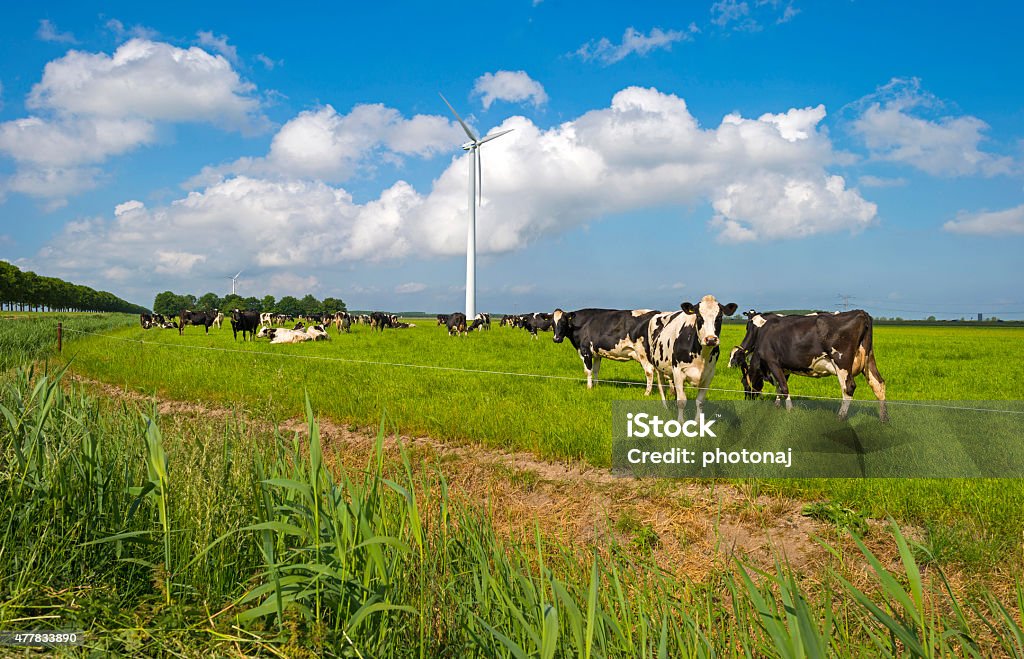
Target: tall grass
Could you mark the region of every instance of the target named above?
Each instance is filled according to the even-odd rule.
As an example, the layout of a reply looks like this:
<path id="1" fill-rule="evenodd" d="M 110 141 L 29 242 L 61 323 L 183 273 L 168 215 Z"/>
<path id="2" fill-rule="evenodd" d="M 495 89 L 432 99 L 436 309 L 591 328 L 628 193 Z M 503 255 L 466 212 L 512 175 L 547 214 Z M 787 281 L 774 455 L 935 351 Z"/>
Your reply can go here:
<path id="1" fill-rule="evenodd" d="M 230 330 L 187 328 L 183 338 L 173 331 L 142 330 L 136 325 L 111 331 L 111 337 L 86 337 L 65 350 L 76 372 L 137 391 L 158 392 L 164 397 L 230 406 L 240 405 L 257 415 L 281 419 L 303 415 L 307 394 L 320 413 L 341 422 L 373 426 L 385 411 L 405 433 L 425 434 L 446 442 L 477 442 L 506 450 L 528 450 L 543 458 L 583 460 L 602 467 L 610 463 L 612 401 L 643 398 L 642 387 L 603 383 L 590 392 L 578 378 L 584 374 L 572 346 L 552 344 L 548 333 L 533 341 L 525 331 L 499 327 L 464 338 L 448 338 L 444 329 L 418 320 L 415 328 L 377 333 L 362 325 L 325 343 L 276 346 L 232 340 Z M 875 518 L 888 516 L 926 528 L 928 549 L 937 561 L 983 571 L 1009 560 L 1020 561 L 1024 544 L 1024 482 L 1003 480 L 821 479 L 764 483 L 764 489 L 790 496 L 834 501 Z M 1024 329 L 999 327 L 923 327 L 876 326 L 875 349 L 891 400 L 979 400 L 1024 399 L 1024 380 L 1016 373 L 1024 358 Z M 712 386 L 733 391 L 712 391 L 712 399 L 740 398 L 739 372 L 720 363 Z M 797 395 L 838 396 L 836 379 L 793 378 L 792 389 Z M 642 383 L 642 372 L 635 363 L 603 362 L 601 378 Z M 381 362 L 559 376 L 568 380 L 385 366 Z M 725 347 L 741 342 L 744 327 L 726 324 L 721 334 Z M 875 422 L 877 412 L 872 402 L 853 409 Z M 874 401 L 862 378 L 855 394 L 860 401 Z M 145 340 L 145 345 L 116 339 Z"/>
<path id="2" fill-rule="evenodd" d="M 387 456 L 381 432 L 364 468 L 330 469 L 312 408 L 307 402 L 305 433 L 268 435 L 233 419 L 161 418 L 154 411 L 104 403 L 60 382 L 61 372 L 19 371 L 0 386 L 0 509 L 5 510 L 0 547 L 0 628 L 85 628 L 92 651 L 119 654 L 164 653 L 205 656 L 228 653 L 333 656 L 665 657 L 758 656 L 1024 656 L 1020 608 L 1024 603 L 1024 584 L 1017 581 L 1010 604 L 988 591 L 967 600 L 956 595 L 937 568 L 929 579 L 918 565 L 919 550 L 891 526 L 900 561 L 894 569 L 856 541 L 875 584 L 859 587 L 842 567 L 824 573 L 818 586 L 802 580 L 781 562 L 770 572 L 741 563 L 701 585 L 670 577 L 640 556 L 560 545 L 537 532 L 529 542 L 499 538 L 482 510 L 450 495 L 443 476 L 406 454 Z"/>
<path id="3" fill-rule="evenodd" d="M 138 317 L 127 314 L 97 313 L 39 313 L 23 314 L 5 313 L 0 316 L 0 372 L 22 364 L 57 356 L 57 323 L 62 322 L 64 329 L 92 332 L 104 332 L 138 323 Z M 73 343 L 85 336 L 69 330 L 63 336 L 63 342 Z"/>

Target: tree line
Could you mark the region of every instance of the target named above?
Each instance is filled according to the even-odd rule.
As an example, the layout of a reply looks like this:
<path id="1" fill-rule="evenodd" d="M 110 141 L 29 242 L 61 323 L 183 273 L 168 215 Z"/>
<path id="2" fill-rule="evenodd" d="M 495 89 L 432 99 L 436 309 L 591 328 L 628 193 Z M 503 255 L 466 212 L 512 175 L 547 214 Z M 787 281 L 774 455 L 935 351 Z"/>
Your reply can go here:
<path id="1" fill-rule="evenodd" d="M 5 261 L 0 261 L 0 310 L 19 311 L 104 312 L 143 313 L 149 311 L 144 307 L 130 303 L 106 291 L 98 291 L 87 286 L 74 284 L 58 278 L 41 276 L 31 271 L 25 271 Z"/>
<path id="2" fill-rule="evenodd" d="M 217 309 L 223 311 L 235 309 L 291 315 L 292 316 L 329 313 L 347 310 L 345 303 L 340 299 L 329 297 L 319 300 L 309 293 L 301 299 L 291 296 L 285 296 L 278 300 L 270 294 L 260 298 L 254 296 L 244 297 L 233 293 L 223 297 L 209 291 L 200 297 L 190 294 L 177 294 L 171 291 L 164 291 L 155 296 L 152 312 L 165 315 L 178 315 L 183 309 L 206 311 Z"/>

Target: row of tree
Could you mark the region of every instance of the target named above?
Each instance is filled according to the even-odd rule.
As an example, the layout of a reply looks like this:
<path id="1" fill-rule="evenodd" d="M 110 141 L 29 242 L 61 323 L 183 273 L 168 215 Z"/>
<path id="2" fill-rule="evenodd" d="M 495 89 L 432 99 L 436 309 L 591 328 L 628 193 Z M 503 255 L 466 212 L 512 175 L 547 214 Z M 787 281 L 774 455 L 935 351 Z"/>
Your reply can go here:
<path id="1" fill-rule="evenodd" d="M 180 295 L 170 291 L 164 291 L 156 296 L 153 305 L 153 312 L 165 315 L 176 315 L 184 309 L 205 311 L 216 309 L 225 311 L 237 308 L 244 310 L 285 314 L 294 316 L 299 315 L 330 313 L 347 310 L 344 302 L 338 298 L 328 297 L 321 301 L 309 293 L 301 299 L 291 296 L 285 296 L 277 301 L 273 295 L 267 295 L 262 298 L 251 296 L 246 298 L 232 293 L 222 298 L 211 292 L 198 297 L 191 294 Z"/>
<path id="2" fill-rule="evenodd" d="M 0 261 L 0 309 L 24 311 L 95 311 L 108 312 L 141 313 L 149 311 L 143 307 L 128 302 L 106 291 L 98 291 L 87 286 L 73 284 L 58 278 L 41 276 L 31 271 L 25 271 L 5 261 Z"/>

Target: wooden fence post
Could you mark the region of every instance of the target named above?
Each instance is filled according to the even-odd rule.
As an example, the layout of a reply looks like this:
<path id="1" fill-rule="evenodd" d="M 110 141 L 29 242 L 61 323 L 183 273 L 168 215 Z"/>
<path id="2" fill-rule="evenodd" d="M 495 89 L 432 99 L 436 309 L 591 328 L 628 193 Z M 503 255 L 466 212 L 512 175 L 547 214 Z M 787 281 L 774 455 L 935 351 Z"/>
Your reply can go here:
<path id="1" fill-rule="evenodd" d="M 58 352 L 61 353 L 62 351 L 62 322 L 57 322 L 57 342 Z"/>

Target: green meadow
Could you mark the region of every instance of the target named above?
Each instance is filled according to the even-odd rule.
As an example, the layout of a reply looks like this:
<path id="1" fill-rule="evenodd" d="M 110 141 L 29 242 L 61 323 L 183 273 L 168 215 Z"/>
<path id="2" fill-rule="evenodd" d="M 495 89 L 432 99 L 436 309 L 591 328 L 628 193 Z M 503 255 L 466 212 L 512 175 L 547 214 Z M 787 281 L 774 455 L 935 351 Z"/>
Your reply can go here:
<path id="1" fill-rule="evenodd" d="M 644 399 L 642 371 L 637 364 L 603 360 L 600 376 L 605 381 L 589 392 L 584 385 L 582 364 L 569 343 L 554 344 L 548 332 L 533 340 L 525 330 L 497 327 L 465 337 L 450 337 L 430 319 L 412 319 L 416 328 L 378 332 L 357 324 L 349 335 L 331 330 L 331 341 L 288 345 L 233 340 L 230 329 L 188 327 L 180 338 L 176 330 L 143 330 L 136 324 L 95 335 L 73 335 L 63 357 L 73 359 L 72 371 L 134 391 L 227 407 L 240 406 L 256 414 L 282 420 L 302 415 L 305 394 L 320 415 L 358 426 L 373 427 L 385 412 L 401 431 L 456 443 L 479 443 L 492 448 L 529 451 L 544 459 L 585 461 L 598 467 L 611 465 L 612 402 Z M 923 525 L 940 556 L 977 570 L 1021 554 L 1024 523 L 1024 483 L 1016 480 L 812 479 L 758 481 L 758 489 L 804 498 L 835 500 L 873 517 L 892 515 L 903 522 Z M 1024 379 L 1018 376 L 1024 360 L 1024 329 L 992 327 L 926 327 L 885 325 L 874 328 L 875 351 L 890 401 L 974 401 L 1024 400 Z M 720 362 L 709 399 L 742 400 L 739 371 Z M 791 377 L 793 395 L 837 397 L 839 393 L 835 378 L 814 379 Z M 860 377 L 852 413 L 859 424 L 878 414 L 872 393 Z M 727 349 L 743 340 L 744 325 L 725 324 L 721 343 Z"/>
<path id="2" fill-rule="evenodd" d="M 9 513 L 0 526 L 0 629 L 75 629 L 87 632 L 85 648 L 67 653 L 130 656 L 709 657 L 1024 656 L 1024 585 L 1018 572 L 1024 498 L 1018 481 L 851 479 L 740 482 L 746 492 L 777 491 L 812 502 L 804 513 L 835 524 L 837 532 L 822 540 L 833 560 L 810 574 L 797 574 L 780 555 L 772 568 L 732 559 L 699 582 L 676 576 L 650 560 L 657 533 L 642 520 L 617 519 L 614 526 L 633 540 L 570 544 L 536 533 L 509 538 L 496 530 L 484 506 L 450 496 L 442 465 L 423 464 L 415 453 L 385 454 L 382 428 L 363 462 L 330 463 L 316 417 L 375 427 L 384 415 L 404 432 L 607 465 L 611 401 L 642 398 L 642 387 L 606 384 L 586 392 L 572 348 L 506 328 L 454 339 L 432 325 L 374 335 L 365 326 L 325 343 L 284 346 L 232 341 L 230 330 L 142 331 L 131 317 L 64 317 L 67 339 L 62 357 L 45 346 L 55 318 L 5 324 L 9 362 L 36 362 L 36 368 L 0 372 L 0 507 Z M 940 386 L 898 374 L 900 360 L 929 351 L 928 366 L 908 361 L 905 369 L 919 373 L 950 355 L 947 366 L 991 371 L 972 399 L 1022 398 L 1004 369 L 1006 346 L 1018 335 L 985 328 L 958 334 L 896 327 L 877 330 L 879 364 L 894 399 L 935 399 Z M 203 404 L 168 412 L 70 381 L 63 370 L 135 391 Z M 305 429 L 291 436 L 248 419 L 303 419 Z M 608 363 L 602 376 L 637 383 L 639 367 Z M 563 376 L 549 379 L 416 368 L 412 365 Z M 796 393 L 832 395 L 827 382 L 797 380 Z M 736 373 L 723 369 L 715 387 L 737 389 Z M 212 406 L 235 407 L 239 414 L 204 414 Z M 738 341 L 742 327 L 727 327 L 725 345 Z M 896 520 L 868 528 L 864 516 Z M 898 525 L 910 523 L 925 533 L 903 534 Z M 963 564 L 978 577 L 963 583 Z"/>

